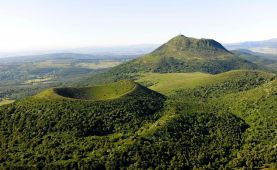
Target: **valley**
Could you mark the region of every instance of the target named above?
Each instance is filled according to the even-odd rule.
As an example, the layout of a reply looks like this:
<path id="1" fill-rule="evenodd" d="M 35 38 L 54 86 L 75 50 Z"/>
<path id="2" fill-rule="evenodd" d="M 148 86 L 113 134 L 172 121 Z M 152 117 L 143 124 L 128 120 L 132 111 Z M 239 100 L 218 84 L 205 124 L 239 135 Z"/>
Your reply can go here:
<path id="1" fill-rule="evenodd" d="M 98 73 L 127 61 L 134 57 L 133 55 L 120 56 L 113 54 L 108 55 L 102 54 L 95 55 L 89 54 L 58 53 L 56 54 L 50 54 L 29 56 L 17 57 L 4 58 L 0 58 L 0 72 L 0 98 L 20 99 L 20 98 L 36 94 L 40 91 L 47 88 L 61 86 L 70 82 L 78 81 L 78 79 L 83 79 L 84 77 L 91 76 Z"/>

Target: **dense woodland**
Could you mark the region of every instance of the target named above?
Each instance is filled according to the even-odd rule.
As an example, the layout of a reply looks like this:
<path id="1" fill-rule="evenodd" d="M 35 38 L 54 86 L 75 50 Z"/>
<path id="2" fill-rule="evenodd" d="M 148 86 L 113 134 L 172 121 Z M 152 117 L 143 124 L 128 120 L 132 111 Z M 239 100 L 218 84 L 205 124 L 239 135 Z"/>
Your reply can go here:
<path id="1" fill-rule="evenodd" d="M 197 39 L 185 37 L 181 35 L 174 38 L 151 53 L 113 68 L 103 73 L 87 77 L 82 80 L 66 84 L 74 87 L 52 88 L 41 92 L 34 96 L 22 98 L 11 104 L 0 106 L 0 169 L 264 169 L 277 169 L 277 104 L 277 81 L 276 74 L 257 70 L 270 68 L 255 59 L 255 64 L 248 60 L 251 54 L 245 56 L 227 51 L 221 44 L 213 40 Z M 152 74 L 157 76 L 151 80 L 142 78 Z M 85 87 L 97 84 L 107 84 L 102 86 Z M 235 69 L 250 69 L 227 72 Z M 178 77 L 188 77 L 182 80 Z M 143 85 L 134 82 L 142 82 Z M 157 83 L 159 88 L 155 90 Z M 176 75 L 182 73 L 187 75 Z"/>
<path id="2" fill-rule="evenodd" d="M 1 166 L 6 167 L 17 167 L 28 168 L 32 167 L 59 168 L 74 168 L 117 169 L 121 168 L 132 169 L 146 169 L 150 168 L 167 169 L 209 169 L 242 168 L 276 167 L 276 112 L 277 108 L 272 102 L 276 100 L 277 86 L 275 78 L 266 74 L 247 73 L 235 78 L 205 86 L 201 86 L 191 89 L 178 91 L 166 99 L 161 95 L 141 86 L 138 90 L 122 98 L 109 101 L 93 102 L 89 101 L 60 99 L 54 100 L 27 98 L 1 108 Z M 267 95 L 262 92 L 268 88 L 272 90 Z M 249 99 L 247 95 L 255 95 Z M 261 112 L 254 111 L 262 108 Z M 239 102 L 243 100 L 243 105 Z"/>

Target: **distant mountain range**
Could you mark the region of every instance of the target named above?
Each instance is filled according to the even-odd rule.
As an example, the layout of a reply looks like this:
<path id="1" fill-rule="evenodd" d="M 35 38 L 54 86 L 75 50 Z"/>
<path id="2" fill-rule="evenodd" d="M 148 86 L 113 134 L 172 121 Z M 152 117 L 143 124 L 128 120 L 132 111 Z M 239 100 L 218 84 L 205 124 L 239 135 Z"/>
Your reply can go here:
<path id="1" fill-rule="evenodd" d="M 253 41 L 243 42 L 239 43 L 225 44 L 225 47 L 230 50 L 245 49 L 247 49 L 256 52 L 262 53 L 266 53 L 277 54 L 277 38 L 272 39 L 263 41 Z"/>
<path id="2" fill-rule="evenodd" d="M 17 56 L 24 56 L 45 55 L 51 54 L 66 53 L 74 53 L 83 54 L 104 55 L 140 55 L 148 53 L 152 51 L 160 45 L 158 44 L 137 44 L 139 45 L 117 46 L 89 47 L 76 48 L 68 49 L 46 50 L 35 50 L 31 51 L 15 52 L 0 52 L 0 58 L 12 57 Z"/>
<path id="3" fill-rule="evenodd" d="M 72 49 L 66 50 L 69 52 L 77 53 L 94 54 L 102 54 L 125 55 L 139 55 L 148 53 L 152 51 L 160 45 L 158 44 L 139 44 L 135 45 L 119 46 L 101 47 L 87 47 Z"/>
<path id="4" fill-rule="evenodd" d="M 69 59 L 82 60 L 91 59 L 96 60 L 115 59 L 133 59 L 139 56 L 134 54 L 133 55 L 123 54 L 93 54 L 73 53 L 50 53 L 48 54 L 32 55 L 20 56 L 8 57 L 0 58 L 0 62 L 5 63 L 10 62 L 8 63 L 15 62 L 35 62 L 47 60 L 54 60 Z"/>
<path id="5" fill-rule="evenodd" d="M 140 55 L 149 53 L 161 45 L 159 44 L 139 44 L 135 45 L 117 46 L 90 47 L 70 48 L 66 49 L 46 50 L 39 50 L 12 52 L 0 52 L 0 58 L 19 56 L 40 55 L 56 53 L 71 53 L 88 54 L 92 54 L 99 55 L 97 54 L 106 55 Z M 236 43 L 222 44 L 229 50 L 246 49 L 250 50 L 254 52 L 265 53 L 277 54 L 277 38 L 272 39 L 263 41 L 251 41 Z"/>

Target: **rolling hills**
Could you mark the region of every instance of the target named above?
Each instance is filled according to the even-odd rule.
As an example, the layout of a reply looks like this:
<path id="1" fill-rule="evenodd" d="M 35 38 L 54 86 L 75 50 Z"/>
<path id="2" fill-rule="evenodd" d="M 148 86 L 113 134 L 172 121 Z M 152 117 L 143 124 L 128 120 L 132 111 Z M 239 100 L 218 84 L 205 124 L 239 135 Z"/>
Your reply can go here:
<path id="1" fill-rule="evenodd" d="M 31 167 L 38 168 L 67 168 L 72 169 L 80 168 L 101 169 L 118 168 L 141 169 L 155 168 L 168 169 L 172 168 L 183 169 L 203 168 L 208 169 L 248 167 L 252 168 L 263 167 L 273 167 L 276 160 L 275 143 L 276 136 L 275 121 L 276 108 L 272 104 L 276 95 L 276 82 L 275 75 L 266 72 L 242 70 L 228 72 L 215 75 L 200 73 L 173 73 L 161 74 L 155 73 L 147 75 L 141 79 L 145 82 L 150 80 L 154 82 L 148 82 L 149 87 L 160 92 L 153 91 L 141 85 L 127 80 L 105 85 L 88 88 L 68 88 L 50 89 L 28 98 L 20 100 L 0 108 L 1 126 L 1 149 L 0 166 L 5 167 L 27 169 Z M 112 93 L 112 99 L 102 94 L 108 94 L 115 89 L 119 89 L 116 93 Z M 179 79 L 183 78 L 175 84 L 168 83 Z M 98 89 L 101 95 L 94 94 Z M 249 151 L 249 146 L 255 150 Z M 160 93 L 167 94 L 166 98 Z M 263 109 L 268 106 L 269 110 Z M 260 154 L 258 158 L 254 156 Z"/>
<path id="2" fill-rule="evenodd" d="M 229 44 L 225 44 L 228 49 L 232 50 L 243 49 L 247 49 L 255 52 L 262 53 L 277 54 L 277 38 L 275 38 L 271 39 L 262 41 L 254 41 L 244 42 Z"/>
<path id="3" fill-rule="evenodd" d="M 213 40 L 189 38 L 181 35 L 174 38 L 151 53 L 113 68 L 108 71 L 77 83 L 83 86 L 61 87 L 50 88 L 34 95 L 0 107 L 0 169 L 101 169 L 248 169 L 277 168 L 277 150 L 276 113 L 277 87 L 276 74 L 258 70 L 259 66 L 241 58 L 240 54 L 235 54 L 227 50 L 219 43 Z M 96 86 L 84 86 L 99 83 L 103 84 Z"/>
<path id="4" fill-rule="evenodd" d="M 249 50 L 243 49 L 239 49 L 231 52 L 236 53 L 239 57 L 249 61 L 258 65 L 264 68 L 264 70 L 272 71 L 276 72 L 277 70 L 277 55 L 275 54 L 270 54 L 254 52 Z"/>

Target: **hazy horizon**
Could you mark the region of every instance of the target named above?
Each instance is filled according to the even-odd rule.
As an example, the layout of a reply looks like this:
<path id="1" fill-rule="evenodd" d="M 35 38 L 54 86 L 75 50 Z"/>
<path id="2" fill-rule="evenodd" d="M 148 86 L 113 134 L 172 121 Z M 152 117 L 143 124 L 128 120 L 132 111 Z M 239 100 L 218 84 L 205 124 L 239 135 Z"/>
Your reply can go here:
<path id="1" fill-rule="evenodd" d="M 15 0 L 13 1 L 0 1 L 0 53 L 7 53 L 11 52 L 52 50 L 89 47 L 105 47 L 150 44 L 162 44 L 178 34 L 182 34 L 189 37 L 214 39 L 222 43 L 232 43 L 248 41 L 255 41 L 271 39 L 277 37 L 277 23 L 273 21 L 277 15 L 277 2 L 272 0 L 267 0 L 263 1 L 253 0 L 244 1 L 232 0 L 227 1 L 209 0 L 203 2 L 188 0 L 181 1 L 175 0 L 171 1 L 157 0 L 150 1 L 144 0 L 132 2 L 125 0 L 114 1 L 110 0 L 98 1 L 81 0 L 77 1 L 71 0 L 64 0 L 58 1 L 50 0 L 46 1 L 32 0 Z"/>

